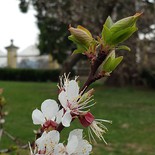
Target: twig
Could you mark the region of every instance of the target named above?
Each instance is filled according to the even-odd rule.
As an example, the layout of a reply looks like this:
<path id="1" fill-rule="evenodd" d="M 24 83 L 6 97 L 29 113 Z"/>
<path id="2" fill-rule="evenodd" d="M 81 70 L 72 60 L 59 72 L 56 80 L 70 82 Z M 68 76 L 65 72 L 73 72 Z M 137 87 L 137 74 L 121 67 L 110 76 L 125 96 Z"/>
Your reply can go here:
<path id="1" fill-rule="evenodd" d="M 9 133 L 8 132 L 4 130 L 4 134 L 8 136 L 11 140 L 16 141 L 17 139 Z"/>
<path id="2" fill-rule="evenodd" d="M 3 129 L 0 129 L 0 142 L 2 137 L 3 131 Z"/>
<path id="3" fill-rule="evenodd" d="M 91 63 L 91 70 L 89 74 L 88 78 L 83 86 L 80 91 L 83 94 L 89 86 L 90 85 L 97 80 L 98 80 L 105 76 L 105 73 L 104 72 L 100 72 L 100 73 L 96 75 L 96 73 L 99 67 L 106 58 L 108 52 L 106 51 L 100 51 L 98 55 Z"/>

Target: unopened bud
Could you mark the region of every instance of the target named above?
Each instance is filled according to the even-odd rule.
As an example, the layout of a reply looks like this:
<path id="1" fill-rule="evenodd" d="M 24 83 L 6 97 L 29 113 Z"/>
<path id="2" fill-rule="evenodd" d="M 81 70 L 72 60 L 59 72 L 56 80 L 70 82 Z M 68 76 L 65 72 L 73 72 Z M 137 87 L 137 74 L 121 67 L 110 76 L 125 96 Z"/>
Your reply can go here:
<path id="1" fill-rule="evenodd" d="M 94 93 L 95 90 L 93 88 L 91 89 L 87 92 L 88 97 L 91 97 Z"/>
<path id="2" fill-rule="evenodd" d="M 87 113 L 81 116 L 79 116 L 80 123 L 85 127 L 87 127 L 91 125 L 95 118 L 94 117 L 90 112 L 87 112 Z"/>
<path id="3" fill-rule="evenodd" d="M 72 35 L 73 35 L 77 42 L 79 42 L 79 44 L 84 44 L 87 48 L 89 45 L 93 40 L 91 33 L 85 28 L 81 26 L 79 26 L 76 28 L 70 27 L 69 30 Z"/>
<path id="4" fill-rule="evenodd" d="M 82 95 L 79 101 L 79 104 L 82 103 L 92 96 L 94 92 L 94 91 L 93 87 L 92 89 Z"/>

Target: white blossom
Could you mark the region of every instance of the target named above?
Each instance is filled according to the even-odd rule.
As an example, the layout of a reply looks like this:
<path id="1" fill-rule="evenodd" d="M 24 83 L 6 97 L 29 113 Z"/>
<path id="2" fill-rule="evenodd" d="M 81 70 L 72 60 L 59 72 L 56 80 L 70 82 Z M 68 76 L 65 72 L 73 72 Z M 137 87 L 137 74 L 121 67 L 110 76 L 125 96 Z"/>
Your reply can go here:
<path id="1" fill-rule="evenodd" d="M 41 110 L 35 109 L 32 113 L 32 117 L 33 123 L 37 125 L 39 124 L 46 127 L 50 126 L 51 127 L 55 129 L 58 123 L 59 124 L 61 121 L 63 113 L 63 109 L 61 110 L 59 110 L 59 107 L 56 101 L 54 100 L 48 99 L 44 101 L 41 106 Z"/>
<path id="2" fill-rule="evenodd" d="M 76 129 L 72 131 L 71 131 L 68 138 L 68 142 L 66 146 L 62 143 L 59 143 L 60 137 L 60 135 L 58 131 L 54 130 L 51 131 L 47 133 L 48 132 L 44 132 L 41 137 L 37 139 L 35 143 L 35 148 L 33 152 L 31 148 L 30 147 L 31 151 L 31 155 L 89 155 L 92 150 L 92 146 L 88 143 L 88 141 L 83 139 L 82 134 L 83 130 L 81 129 Z"/>
<path id="3" fill-rule="evenodd" d="M 60 135 L 58 131 L 54 130 L 51 131 L 47 133 L 46 131 L 45 131 L 40 138 L 38 138 L 35 142 L 35 148 L 34 153 L 30 147 L 31 152 L 31 155 L 53 155 L 55 146 L 58 145 L 60 139 Z"/>
<path id="4" fill-rule="evenodd" d="M 92 146 L 88 143 L 88 141 L 83 139 L 82 134 L 83 130 L 81 129 L 76 129 L 70 132 L 67 145 L 65 146 L 61 143 L 59 143 L 59 144 L 55 146 L 54 153 L 54 155 L 89 155 L 92 150 Z"/>
<path id="5" fill-rule="evenodd" d="M 76 76 L 75 80 L 69 80 L 68 77 L 65 76 L 64 78 L 62 77 L 60 81 L 60 87 L 59 85 L 60 92 L 58 97 L 60 102 L 62 106 L 65 110 L 65 113 L 62 119 L 62 124 L 66 127 L 70 126 L 70 124 L 72 120 L 73 117 L 79 115 L 84 111 L 81 110 L 83 110 L 90 107 L 90 106 L 94 105 L 94 104 L 87 106 L 87 104 L 93 100 L 91 100 L 91 95 L 90 97 L 89 93 L 85 99 L 84 98 L 85 93 L 83 96 L 81 91 L 80 93 L 80 89 L 77 81 L 77 77 Z"/>

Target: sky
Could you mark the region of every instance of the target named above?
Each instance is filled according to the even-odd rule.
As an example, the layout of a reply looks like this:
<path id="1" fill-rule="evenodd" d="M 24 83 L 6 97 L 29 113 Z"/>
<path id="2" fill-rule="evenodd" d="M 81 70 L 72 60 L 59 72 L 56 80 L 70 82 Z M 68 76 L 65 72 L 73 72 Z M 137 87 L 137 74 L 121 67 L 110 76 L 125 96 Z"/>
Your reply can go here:
<path id="1" fill-rule="evenodd" d="M 34 16 L 35 12 L 32 8 L 25 14 L 20 12 L 20 10 L 18 6 L 19 2 L 19 0 L 0 0 L 0 49 L 1 51 L 6 52 L 5 47 L 10 45 L 10 40 L 13 39 L 14 41 L 14 45 L 19 47 L 19 51 L 21 51 L 31 45 L 34 45 L 36 42 L 37 44 L 37 37 L 39 33 L 39 31 L 36 25 L 36 20 Z"/>

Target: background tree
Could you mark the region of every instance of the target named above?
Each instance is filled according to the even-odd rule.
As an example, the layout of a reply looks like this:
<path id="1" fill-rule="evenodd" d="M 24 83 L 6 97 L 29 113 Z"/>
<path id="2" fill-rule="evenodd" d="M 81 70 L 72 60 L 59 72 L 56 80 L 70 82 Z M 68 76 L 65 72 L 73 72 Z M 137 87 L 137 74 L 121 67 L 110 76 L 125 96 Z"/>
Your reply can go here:
<path id="1" fill-rule="evenodd" d="M 137 11 L 142 12 L 143 10 L 144 14 L 142 19 L 139 23 L 140 26 L 139 31 L 140 33 L 147 34 L 152 31 L 150 25 L 152 25 L 154 21 L 153 15 L 154 7 L 155 2 L 147 0 L 126 0 L 128 1 L 120 0 L 81 0 L 79 1 L 75 0 L 69 1 L 71 0 L 45 0 L 47 1 L 41 0 L 20 0 L 20 7 L 23 12 L 27 11 L 30 4 L 32 5 L 36 11 L 37 24 L 40 31 L 38 48 L 41 50 L 41 54 L 48 53 L 52 54 L 53 58 L 58 60 L 59 63 L 64 63 L 62 72 L 69 72 L 71 69 L 81 57 L 80 55 L 73 55 L 67 60 L 67 53 L 71 53 L 74 47 L 67 38 L 68 34 L 68 25 L 71 24 L 75 27 L 77 25 L 82 25 L 90 30 L 93 34 L 100 35 L 99 33 L 101 30 L 104 22 L 106 18 L 110 15 L 115 20 L 122 17 L 132 15 Z M 114 75 L 108 80 L 107 84 L 113 84 L 117 82 L 118 85 L 128 84 L 135 83 L 137 79 L 138 75 L 137 56 L 137 43 L 139 46 L 138 39 L 139 41 L 138 34 L 133 37 L 126 43 L 132 48 L 132 54 L 128 54 L 125 61 L 122 64 L 117 71 L 113 73 Z"/>
<path id="2" fill-rule="evenodd" d="M 68 0 L 63 1 L 61 0 L 51 0 L 53 1 L 47 0 L 48 1 L 40 0 L 30 0 L 28 1 L 24 0 L 20 0 L 20 5 L 19 5 L 22 12 L 27 12 L 30 4 L 33 5 L 33 6 L 37 13 L 36 16 L 37 20 L 37 24 L 40 31 L 38 48 L 40 49 L 41 54 L 47 53 L 51 53 L 53 57 L 59 61 L 59 63 L 62 63 L 66 55 L 67 51 L 70 51 L 73 47 L 72 46 L 68 40 L 67 35 L 68 37 L 68 31 L 67 31 L 69 24 L 75 25 L 79 24 L 85 26 L 87 26 L 91 31 L 96 33 L 98 35 L 99 32 L 102 28 L 103 23 L 108 15 L 110 15 L 117 1 L 118 0 L 110 0 L 107 4 L 107 1 L 103 1 L 97 0 L 94 4 L 94 0 L 83 0 L 79 1 L 75 0 L 70 1 Z M 75 57 L 73 62 L 75 62 L 75 58 L 77 60 Z M 75 56 L 78 57 L 80 56 Z"/>

